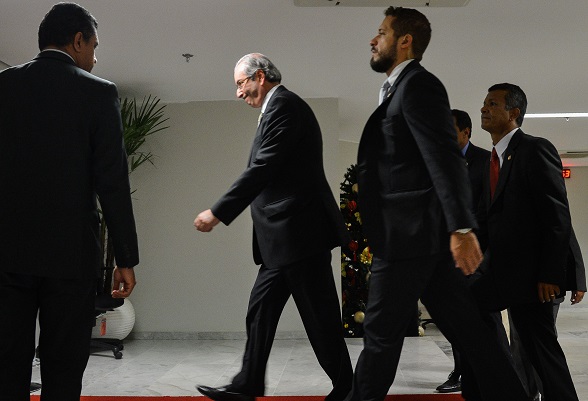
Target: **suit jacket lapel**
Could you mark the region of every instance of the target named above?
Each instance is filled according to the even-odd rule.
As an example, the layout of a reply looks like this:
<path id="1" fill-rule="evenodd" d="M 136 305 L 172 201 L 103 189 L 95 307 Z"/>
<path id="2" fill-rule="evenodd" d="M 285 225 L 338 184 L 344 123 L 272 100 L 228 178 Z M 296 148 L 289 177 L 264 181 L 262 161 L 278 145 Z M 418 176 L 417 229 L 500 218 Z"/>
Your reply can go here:
<path id="1" fill-rule="evenodd" d="M 390 95 L 382 101 L 382 102 L 375 110 L 368 119 L 364 128 L 360 141 L 358 152 L 358 162 L 361 168 L 365 167 L 365 159 L 363 158 L 364 150 L 371 149 L 374 147 L 373 142 L 377 142 L 378 138 L 371 134 L 372 130 L 371 128 L 374 124 L 378 124 L 385 117 L 387 109 L 399 84 L 410 71 L 416 68 L 420 67 L 420 63 L 415 59 L 406 66 L 392 85 Z"/>
<path id="2" fill-rule="evenodd" d="M 261 117 L 259 121 L 254 139 L 252 146 L 248 163 L 248 166 L 250 166 L 252 161 L 255 154 L 259 150 L 262 134 L 267 124 L 267 120 L 271 118 L 271 105 L 277 95 L 281 92 L 287 90 L 283 85 L 280 85 L 275 91 L 272 96 L 267 105 L 265 111 Z"/>
<path id="3" fill-rule="evenodd" d="M 513 162 L 516 155 L 516 149 L 520 141 L 523 132 L 519 129 L 515 133 L 511 139 L 507 148 L 504 153 L 503 163 L 501 167 L 498 180 L 495 191 L 494 198 L 492 199 L 491 206 L 494 202 L 501 194 L 508 180 Z"/>
<path id="4" fill-rule="evenodd" d="M 412 70 L 420 66 L 420 63 L 416 60 L 411 61 L 402 71 L 395 81 L 390 90 L 390 94 L 382 101 L 378 108 L 382 107 L 386 107 L 392 98 L 397 89 L 399 84 L 408 73 Z"/>

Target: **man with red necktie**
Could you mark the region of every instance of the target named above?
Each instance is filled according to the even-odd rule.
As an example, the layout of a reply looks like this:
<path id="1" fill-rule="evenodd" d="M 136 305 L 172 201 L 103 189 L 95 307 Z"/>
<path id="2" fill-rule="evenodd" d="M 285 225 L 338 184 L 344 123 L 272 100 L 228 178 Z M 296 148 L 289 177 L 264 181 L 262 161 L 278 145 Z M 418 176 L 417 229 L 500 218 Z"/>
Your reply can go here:
<path id="1" fill-rule="evenodd" d="M 562 176 L 562 164 L 555 147 L 546 139 L 525 134 L 520 128 L 527 108 L 527 98 L 521 88 L 512 84 L 504 83 L 491 86 L 481 109 L 481 127 L 490 133 L 493 144 L 493 153 L 478 216 L 479 229 L 478 234 L 482 249 L 486 249 L 483 264 L 480 268 L 484 273 L 472 286 L 472 291 L 483 312 L 495 312 L 508 308 L 522 344 L 542 382 L 545 400 L 578 401 L 564 353 L 557 340 L 553 314 L 553 302 L 565 285 L 565 271 L 570 241 L 571 221 L 565 185 Z"/>

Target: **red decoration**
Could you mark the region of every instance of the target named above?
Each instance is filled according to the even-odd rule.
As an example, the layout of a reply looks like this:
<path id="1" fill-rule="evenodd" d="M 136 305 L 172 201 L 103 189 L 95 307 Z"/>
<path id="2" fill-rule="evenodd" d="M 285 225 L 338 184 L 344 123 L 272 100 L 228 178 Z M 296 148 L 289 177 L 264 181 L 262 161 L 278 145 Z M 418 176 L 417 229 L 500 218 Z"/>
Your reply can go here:
<path id="1" fill-rule="evenodd" d="M 357 204 L 356 201 L 352 200 L 348 202 L 348 208 L 350 212 L 354 212 L 357 208 Z"/>
<path id="2" fill-rule="evenodd" d="M 359 246 L 358 242 L 353 240 L 348 244 L 349 249 L 353 251 L 353 261 L 357 261 L 357 256 L 356 251 L 358 250 Z"/>

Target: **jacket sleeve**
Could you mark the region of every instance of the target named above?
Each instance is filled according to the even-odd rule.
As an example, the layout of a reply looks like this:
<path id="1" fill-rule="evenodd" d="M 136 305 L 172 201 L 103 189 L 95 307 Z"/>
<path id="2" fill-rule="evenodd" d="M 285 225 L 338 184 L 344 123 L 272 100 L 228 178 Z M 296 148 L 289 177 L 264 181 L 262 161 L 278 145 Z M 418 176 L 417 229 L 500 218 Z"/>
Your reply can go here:
<path id="1" fill-rule="evenodd" d="M 108 229 L 109 234 L 113 240 L 116 264 L 122 267 L 132 267 L 139 264 L 138 243 L 132 206 L 126 151 L 123 143 L 122 126 L 120 111 L 120 103 L 115 85 L 111 83 L 103 87 L 105 92 L 96 104 L 96 111 L 97 117 L 91 141 L 92 165 L 95 188 Z"/>
<path id="2" fill-rule="evenodd" d="M 534 210 L 539 211 L 538 218 L 541 232 L 540 243 L 536 246 L 539 251 L 538 260 L 540 264 L 538 281 L 549 283 L 562 283 L 570 244 L 571 219 L 568 206 L 567 195 L 562 175 L 562 164 L 556 149 L 550 142 L 542 138 L 534 138 L 533 145 L 530 149 L 531 153 L 527 160 L 526 174 L 530 184 L 529 189 L 533 192 L 529 198 L 534 204 Z"/>
<path id="3" fill-rule="evenodd" d="M 473 228 L 477 227 L 471 208 L 471 192 L 466 164 L 458 148 L 455 130 L 452 125 L 448 98 L 445 89 L 440 81 L 434 76 L 427 72 L 423 72 L 410 79 L 404 92 L 404 116 L 418 146 L 426 165 L 434 187 L 442 206 L 449 233 L 461 228 Z"/>
<path id="4" fill-rule="evenodd" d="M 267 108 L 262 123 L 262 131 L 256 141 L 260 141 L 259 147 L 254 144 L 254 148 L 249 165 L 231 187 L 215 204 L 211 209 L 214 215 L 225 224 L 228 225 L 255 199 L 264 188 L 278 176 L 283 165 L 293 156 L 294 144 L 299 141 L 302 134 L 301 119 L 298 115 L 299 111 L 286 96 L 275 94 Z"/>

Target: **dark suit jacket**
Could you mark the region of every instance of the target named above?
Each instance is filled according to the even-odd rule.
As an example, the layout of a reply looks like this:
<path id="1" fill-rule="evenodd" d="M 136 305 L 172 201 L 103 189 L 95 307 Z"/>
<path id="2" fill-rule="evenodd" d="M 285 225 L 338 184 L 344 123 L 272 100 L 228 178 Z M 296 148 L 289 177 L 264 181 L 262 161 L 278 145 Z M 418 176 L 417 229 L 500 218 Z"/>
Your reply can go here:
<path id="1" fill-rule="evenodd" d="M 573 228 L 571 228 L 570 243 L 567 262 L 566 277 L 566 284 L 561 294 L 563 297 L 565 291 L 573 291 L 577 290 L 587 292 L 586 281 L 586 276 L 584 263 L 580 247 Z"/>
<path id="2" fill-rule="evenodd" d="M 215 216 L 228 226 L 249 204 L 254 225 L 253 248 L 254 259 L 257 264 L 264 264 L 269 268 L 276 268 L 296 262 L 322 251 L 347 243 L 349 239 L 339 207 L 325 177 L 322 154 L 322 138 L 319 125 L 310 107 L 298 96 L 281 85 L 276 90 L 268 103 L 254 140 L 247 168 L 235 182 L 229 190 L 211 209 Z"/>
<path id="3" fill-rule="evenodd" d="M 483 179 L 486 171 L 489 167 L 490 152 L 488 150 L 475 146 L 470 140 L 465 156 L 467 164 L 472 195 L 472 212 L 476 212 L 480 201 L 483 190 Z"/>
<path id="4" fill-rule="evenodd" d="M 486 280 L 492 279 L 494 289 L 489 289 L 500 308 L 515 303 L 538 302 L 537 282 L 556 284 L 561 288 L 565 287 L 565 273 L 570 241 L 571 222 L 566 191 L 562 175 L 562 163 L 555 148 L 547 139 L 526 135 L 520 128 L 513 136 L 506 150 L 493 201 L 490 200 L 489 177 L 487 172 L 484 182 L 484 203 L 478 214 L 480 227 L 479 236 L 480 242 L 487 245 L 484 262 L 487 274 L 474 285 L 487 286 Z"/>
<path id="5" fill-rule="evenodd" d="M 97 274 L 101 256 L 98 231 L 99 222 L 96 195 L 100 198 L 101 207 L 114 242 L 116 261 L 119 266 L 131 267 L 138 263 L 137 240 L 131 202 L 127 162 L 122 139 L 122 127 L 117 90 L 114 84 L 83 71 L 65 54 L 52 51 L 43 51 L 31 62 L 0 72 L 0 218 L 0 245 L 3 257 L 0 267 L 3 271 L 59 278 L 74 278 L 93 277 Z"/>
<path id="6" fill-rule="evenodd" d="M 402 72 L 392 87 L 392 95 L 381 104 L 367 121 L 358 149 L 358 170 L 359 200 L 362 213 L 363 229 L 374 255 L 387 260 L 404 259 L 436 254 L 449 251 L 449 232 L 462 228 L 476 228 L 476 223 L 471 208 L 471 195 L 465 162 L 458 147 L 447 95 L 445 89 L 439 80 L 420 65 L 418 61 L 412 61 Z"/>

